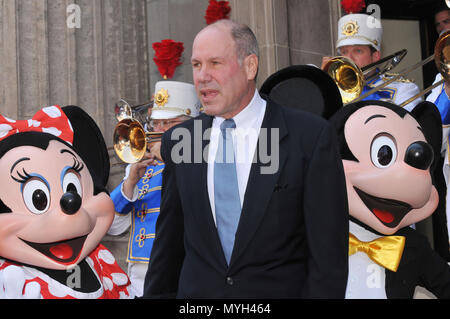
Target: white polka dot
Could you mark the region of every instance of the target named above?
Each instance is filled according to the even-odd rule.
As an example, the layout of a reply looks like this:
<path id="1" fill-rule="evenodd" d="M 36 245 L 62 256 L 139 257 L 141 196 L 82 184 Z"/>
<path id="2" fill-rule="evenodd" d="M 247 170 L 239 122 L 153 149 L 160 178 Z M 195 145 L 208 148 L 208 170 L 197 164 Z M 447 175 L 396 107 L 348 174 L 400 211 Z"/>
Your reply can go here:
<path id="1" fill-rule="evenodd" d="M 110 264 L 110 265 L 115 263 L 115 259 L 113 255 L 107 250 L 100 250 L 98 254 L 98 257 L 108 264 Z"/>
<path id="2" fill-rule="evenodd" d="M 51 134 L 56 136 L 60 136 L 62 132 L 63 131 L 58 130 L 58 129 L 53 127 L 47 128 L 43 127 L 42 130 L 43 132 Z"/>
<path id="3" fill-rule="evenodd" d="M 7 117 L 3 116 L 5 120 L 11 123 L 15 123 L 17 121 L 12 119 L 11 119 Z"/>
<path id="4" fill-rule="evenodd" d="M 56 118 L 61 117 L 61 113 L 59 109 L 58 108 L 54 106 L 50 106 L 50 107 L 43 108 L 42 111 L 46 113 L 49 117 L 54 118 Z"/>
<path id="5" fill-rule="evenodd" d="M 121 291 L 119 293 L 119 299 L 132 299 L 132 298 L 131 296 L 126 294 L 125 292 Z"/>
<path id="6" fill-rule="evenodd" d="M 12 126 L 11 126 L 7 124 L 0 124 L 0 138 L 2 138 L 6 136 L 9 132 L 11 129 L 12 131 Z"/>
<path id="7" fill-rule="evenodd" d="M 28 126 L 31 127 L 39 127 L 41 124 L 41 122 L 35 120 L 29 119 L 28 122 Z"/>
<path id="8" fill-rule="evenodd" d="M 114 286 L 113 282 L 107 277 L 103 277 L 103 285 L 105 290 L 113 290 Z"/>
<path id="9" fill-rule="evenodd" d="M 67 296 L 67 292 L 64 288 L 62 289 L 60 285 L 48 285 L 49 293 L 55 297 L 63 298 L 63 297 Z"/>
<path id="10" fill-rule="evenodd" d="M 127 284 L 128 280 L 128 278 L 125 274 L 121 273 L 113 273 L 111 274 L 112 278 L 112 281 L 117 285 L 121 286 Z"/>

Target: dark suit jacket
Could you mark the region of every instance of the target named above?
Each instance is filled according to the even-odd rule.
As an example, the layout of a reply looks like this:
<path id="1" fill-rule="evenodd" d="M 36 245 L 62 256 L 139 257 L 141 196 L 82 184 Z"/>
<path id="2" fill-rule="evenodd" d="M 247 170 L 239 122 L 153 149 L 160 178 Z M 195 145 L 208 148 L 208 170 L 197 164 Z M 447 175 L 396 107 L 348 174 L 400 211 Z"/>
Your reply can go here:
<path id="1" fill-rule="evenodd" d="M 279 161 L 279 169 L 273 174 L 261 174 L 260 168 L 264 166 L 260 158 L 252 164 L 230 264 L 227 266 L 211 211 L 207 187 L 207 163 L 174 163 L 172 155 L 179 153 L 178 140 L 170 140 L 175 128 L 185 128 L 192 135 L 192 149 L 182 155 L 191 154 L 192 160 L 202 158 L 202 154 L 197 153 L 210 142 L 194 145 L 194 140 L 198 140 L 206 129 L 211 128 L 213 117 L 202 115 L 196 119 L 185 122 L 164 134 L 161 153 L 166 164 L 164 173 L 161 212 L 156 225 L 156 236 L 144 285 L 144 297 L 219 298 L 344 298 L 348 271 L 348 209 L 344 174 L 334 131 L 326 121 L 312 114 L 290 108 L 284 108 L 269 100 L 261 128 L 268 129 L 268 155 L 272 152 L 270 145 L 272 136 L 276 137 L 276 144 L 279 148 Z M 277 129 L 279 136 L 272 134 L 271 128 Z"/>

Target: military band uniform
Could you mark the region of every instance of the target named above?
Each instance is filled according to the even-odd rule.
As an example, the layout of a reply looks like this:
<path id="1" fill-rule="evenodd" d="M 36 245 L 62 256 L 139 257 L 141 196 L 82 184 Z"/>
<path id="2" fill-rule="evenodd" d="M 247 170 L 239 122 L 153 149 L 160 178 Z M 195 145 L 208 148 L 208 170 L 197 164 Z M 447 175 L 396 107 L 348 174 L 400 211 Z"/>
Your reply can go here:
<path id="1" fill-rule="evenodd" d="M 381 22 L 375 18 L 366 14 L 359 13 L 357 14 L 347 14 L 340 18 L 338 22 L 338 37 L 336 47 L 339 50 L 344 47 L 359 46 L 369 46 L 373 50 L 371 54 L 373 60 L 374 52 L 380 54 L 383 29 Z M 382 89 L 363 99 L 366 100 L 381 100 L 390 102 L 399 105 L 420 92 L 418 86 L 410 80 L 400 77 Z M 376 77 L 365 84 L 362 94 L 364 94 L 376 86 L 380 85 L 397 75 L 393 73 L 391 74 L 385 73 L 384 75 Z M 423 98 L 418 98 L 404 107 L 409 111 L 412 110 Z M 371 62 L 366 60 L 361 60 L 358 65 L 357 61 L 353 61 L 361 68 Z M 376 59 L 371 61 L 372 63 L 380 59 Z"/>
<path id="2" fill-rule="evenodd" d="M 158 165 L 148 166 L 144 175 L 134 189 L 133 198 L 127 198 L 122 189 L 123 181 L 110 194 L 115 206 L 116 214 L 114 221 L 108 233 L 112 235 L 117 235 L 121 234 L 130 228 L 130 232 L 127 251 L 128 274 L 132 283 L 132 286 L 137 296 L 142 296 L 143 290 L 143 282 L 145 274 L 147 270 L 149 259 L 155 236 L 155 224 L 160 211 L 161 188 L 162 180 L 162 174 L 164 167 L 164 163 L 158 163 Z M 128 165 L 124 181 L 128 178 L 129 167 Z"/>
<path id="3" fill-rule="evenodd" d="M 391 83 L 387 86 L 377 91 L 363 100 L 378 100 L 387 101 L 395 104 L 400 105 L 407 100 L 420 92 L 420 90 L 417 85 L 410 80 L 400 77 L 395 81 Z M 390 80 L 398 74 L 392 73 L 390 74 L 386 74 L 379 76 L 367 83 L 364 87 L 363 94 L 364 94 L 375 87 L 382 85 L 386 81 Z M 409 111 L 411 111 L 422 99 L 422 98 L 418 98 L 403 107 Z"/>

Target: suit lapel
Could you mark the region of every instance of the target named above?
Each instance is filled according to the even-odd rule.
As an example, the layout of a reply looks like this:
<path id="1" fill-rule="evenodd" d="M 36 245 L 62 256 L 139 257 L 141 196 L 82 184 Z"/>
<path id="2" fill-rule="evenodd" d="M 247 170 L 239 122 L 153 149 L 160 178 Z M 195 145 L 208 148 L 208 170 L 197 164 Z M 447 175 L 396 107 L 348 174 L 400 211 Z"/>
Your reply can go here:
<path id="1" fill-rule="evenodd" d="M 212 213 L 208 195 L 207 176 L 207 168 L 208 170 L 207 158 L 203 158 L 203 152 L 208 145 L 210 136 L 205 136 L 210 128 L 211 128 L 213 117 L 204 115 L 205 116 L 200 117 L 201 121 L 197 121 L 194 125 L 194 136 L 192 140 L 192 147 L 193 153 L 192 155 L 194 163 L 200 163 L 198 164 L 194 164 L 196 171 L 195 175 L 199 178 L 195 182 L 201 185 L 200 189 L 200 193 L 196 195 L 204 206 L 202 210 L 195 212 L 200 221 L 204 225 L 208 225 L 207 229 L 210 230 L 211 226 L 214 226 L 214 222 L 212 217 Z M 198 154 L 196 155 L 194 154 L 199 152 L 197 145 L 200 145 L 200 140 L 201 138 L 202 151 L 202 158 L 200 159 Z M 195 136 L 196 132 L 200 131 L 195 125 L 201 125 L 201 130 L 202 136 Z"/>
<path id="2" fill-rule="evenodd" d="M 201 232 L 204 239 L 202 243 L 209 247 L 213 254 L 219 256 L 219 260 L 220 264 L 216 264 L 220 267 L 226 262 L 212 213 L 209 197 L 207 177 L 208 167 L 207 157 L 211 130 L 213 118 L 212 116 L 203 115 L 198 118 L 199 121 L 195 125 L 201 125 L 201 130 L 194 127 L 194 137 L 192 140 L 193 160 L 197 160 L 196 163 L 200 160 L 200 163 L 194 165 L 196 171 L 194 175 L 197 177 L 195 183 L 199 183 L 200 188 L 194 188 L 194 190 L 199 189 L 201 192 L 193 195 L 203 204 L 203 208 L 193 212 L 199 225 L 203 225 L 206 227 L 200 227 L 197 229 Z M 201 148 L 202 158 L 200 159 L 197 153 L 201 150 L 196 149 L 196 144 L 199 145 L 201 139 L 202 150 Z M 195 136 L 196 132 L 200 131 L 202 132 L 202 136 Z"/>
<path id="3" fill-rule="evenodd" d="M 288 133 L 284 119 L 280 107 L 268 101 L 256 150 L 257 161 L 252 164 L 247 185 L 240 219 L 236 235 L 235 244 L 230 262 L 230 266 L 243 252 L 258 228 L 266 210 L 266 208 L 271 198 L 274 188 L 287 157 L 287 153 L 283 146 L 282 140 Z M 270 163 L 261 163 L 260 152 L 275 156 L 279 155 L 279 164 L 278 169 L 275 173 L 267 174 L 261 173 L 261 169 L 270 165 Z M 275 149 L 271 149 L 271 139 L 277 137 L 277 131 L 280 138 L 275 142 Z M 265 131 L 268 138 L 264 141 L 263 135 Z M 279 153 L 276 153 L 278 147 Z M 263 149 L 260 148 L 263 144 Z"/>

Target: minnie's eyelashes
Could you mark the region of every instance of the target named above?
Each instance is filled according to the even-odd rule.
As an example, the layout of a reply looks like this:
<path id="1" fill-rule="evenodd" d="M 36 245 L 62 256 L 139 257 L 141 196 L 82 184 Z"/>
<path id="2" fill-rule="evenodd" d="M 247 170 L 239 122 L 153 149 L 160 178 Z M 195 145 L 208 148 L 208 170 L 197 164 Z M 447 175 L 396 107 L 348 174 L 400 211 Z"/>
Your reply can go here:
<path id="1" fill-rule="evenodd" d="M 78 173 L 84 168 L 84 164 L 80 163 L 75 157 L 74 159 L 74 163 L 72 167 L 73 170 Z"/>
<path id="2" fill-rule="evenodd" d="M 17 178 L 11 175 L 11 178 L 17 182 L 23 184 L 24 184 L 33 177 L 27 172 L 26 172 L 24 168 L 21 170 L 23 171 L 23 175 L 18 171 L 16 171 L 16 174 L 20 177 L 18 178 Z"/>
<path id="3" fill-rule="evenodd" d="M 18 169 L 15 173 L 18 177 L 13 176 L 13 174 L 11 174 L 11 178 L 15 181 L 21 184 L 23 184 L 27 183 L 30 179 L 34 177 L 30 174 L 23 168 L 22 169 L 22 174 Z M 76 172 L 79 173 L 84 169 L 84 164 L 80 162 L 75 158 L 74 159 L 74 163 L 70 169 L 71 169 Z"/>

